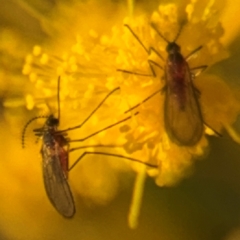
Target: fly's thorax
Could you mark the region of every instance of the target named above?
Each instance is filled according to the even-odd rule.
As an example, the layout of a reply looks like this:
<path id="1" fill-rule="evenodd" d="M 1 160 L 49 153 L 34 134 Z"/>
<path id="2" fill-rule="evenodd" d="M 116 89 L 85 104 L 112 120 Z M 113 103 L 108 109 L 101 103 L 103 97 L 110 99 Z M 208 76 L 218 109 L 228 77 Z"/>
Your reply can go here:
<path id="1" fill-rule="evenodd" d="M 59 120 L 52 115 L 50 115 L 47 119 L 41 131 L 42 133 L 43 139 L 43 143 L 50 147 L 54 144 L 55 138 L 55 134 L 56 134 L 59 123 Z"/>
<path id="2" fill-rule="evenodd" d="M 184 58 L 181 54 L 182 53 L 177 53 L 175 54 L 169 54 L 168 59 L 167 57 L 165 72 L 167 85 L 171 88 L 177 88 L 185 85 L 185 77 L 187 69 L 187 64 Z"/>
<path id="3" fill-rule="evenodd" d="M 52 133 L 49 131 L 45 131 L 43 135 L 43 146 L 41 152 L 44 159 L 43 164 L 48 164 L 53 161 L 59 161 L 62 170 L 65 178 L 66 180 L 68 177 L 68 158 L 69 160 L 68 153 L 68 148 L 67 143 L 68 145 L 67 139 L 62 135 L 55 132 L 56 133 Z"/>
<path id="4" fill-rule="evenodd" d="M 171 70 L 173 72 L 181 72 L 181 70 L 185 68 L 186 61 L 180 52 L 177 52 L 172 54 L 172 53 L 168 55 L 167 62 L 167 64 L 168 68 L 172 68 L 168 70 Z"/>
<path id="5" fill-rule="evenodd" d="M 171 42 L 167 45 L 166 50 L 169 55 L 171 54 L 175 55 L 174 54 L 180 53 L 181 49 L 181 47 L 174 42 Z"/>
<path id="6" fill-rule="evenodd" d="M 56 141 L 55 140 L 54 131 L 51 131 L 49 128 L 47 131 L 46 129 L 43 133 L 43 144 L 44 144 L 48 147 L 53 148 Z"/>

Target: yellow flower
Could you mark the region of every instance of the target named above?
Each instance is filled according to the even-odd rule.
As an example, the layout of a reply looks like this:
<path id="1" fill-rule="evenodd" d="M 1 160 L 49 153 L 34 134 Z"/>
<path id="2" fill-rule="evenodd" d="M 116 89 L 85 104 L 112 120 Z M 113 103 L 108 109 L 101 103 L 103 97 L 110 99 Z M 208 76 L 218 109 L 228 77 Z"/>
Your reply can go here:
<path id="1" fill-rule="evenodd" d="M 136 38 L 123 24 L 127 24 L 146 47 L 154 47 L 166 60 L 167 56 L 165 49 L 167 44 L 149 24 L 153 21 L 165 39 L 171 41 L 175 39 L 182 25 L 182 29 L 176 43 L 180 45 L 184 57 L 202 44 L 202 49 L 193 56 L 189 62 L 190 68 L 205 65 L 211 66 L 229 56 L 223 47 L 220 40 L 224 33 L 219 21 L 218 13 L 222 7 L 220 3 L 192 1 L 158 6 L 154 3 L 136 6 L 137 13 L 127 14 L 120 5 L 112 4 L 107 1 L 86 3 L 74 1 L 70 4 L 60 0 L 52 7 L 46 4 L 46 9 L 39 7 L 30 8 L 22 2 L 20 6 L 36 18 L 41 25 L 44 33 L 37 31 L 35 44 L 19 39 L 15 40 L 18 46 L 13 48 L 16 57 L 22 61 L 23 52 L 26 52 L 22 73 L 26 77 L 16 76 L 18 84 L 13 86 L 17 94 L 8 98 L 1 92 L 5 108 L 4 113 L 13 122 L 9 124 L 1 123 L 3 141 L 2 150 L 4 158 L 12 160 L 4 162 L 1 169 L 3 181 L 7 183 L 1 189 L 5 195 L 2 199 L 5 219 L 2 225 L 5 234 L 16 239 L 41 239 L 45 236 L 59 235 L 59 224 L 69 225 L 65 234 L 57 237 L 64 239 L 68 238 L 101 239 L 101 234 L 96 227 L 89 235 L 72 229 L 87 228 L 89 224 L 81 220 L 81 216 L 91 216 L 90 210 L 84 209 L 79 203 L 91 206 L 108 204 L 123 187 L 129 186 L 130 168 L 137 172 L 133 201 L 130 212 L 130 227 L 135 228 L 137 224 L 146 173 L 155 179 L 158 186 L 173 186 L 191 173 L 194 160 L 205 155 L 208 144 L 207 133 L 212 134 L 210 127 L 220 133 L 225 127 L 237 139 L 236 135 L 230 126 L 235 122 L 240 106 L 237 96 L 238 92 L 228 85 L 211 68 L 208 73 L 201 73 L 193 82 L 201 93 L 199 99 L 204 120 L 207 126 L 202 137 L 195 146 L 179 146 L 170 140 L 164 126 L 164 116 L 163 105 L 165 94 L 161 92 L 126 115 L 124 112 L 142 101 L 151 94 L 165 85 L 164 72 L 155 65 L 156 77 L 149 77 L 125 73 L 116 70 L 118 69 L 150 75 L 149 59 L 164 67 L 165 62 L 155 53 L 149 55 Z M 84 142 L 83 146 L 100 144 L 120 146 L 115 148 L 100 148 L 101 151 L 129 156 L 159 166 L 158 169 L 148 168 L 143 165 L 104 156 L 87 156 L 69 173 L 69 181 L 76 203 L 77 212 L 75 221 L 67 222 L 60 218 L 56 219 L 57 214 L 48 202 L 43 188 L 39 152 L 40 146 L 35 146 L 35 138 L 31 130 L 43 126 L 45 119 L 39 119 L 29 125 L 24 136 L 26 148 L 22 153 L 19 139 L 10 138 L 6 125 L 13 127 L 15 135 L 31 117 L 53 114 L 58 118 L 57 85 L 57 77 L 60 76 L 60 130 L 80 124 L 96 107 L 109 92 L 120 85 L 121 90 L 115 92 L 81 129 L 69 132 L 70 139 L 79 139 L 129 116 L 133 118 L 123 124 L 103 132 Z M 157 214 L 161 221 L 161 229 L 173 229 L 172 218 L 166 209 L 168 205 L 163 199 L 156 208 L 163 210 Z M 159 236 L 164 239 L 179 239 L 179 232 L 174 227 L 174 234 L 171 230 L 157 232 L 152 238 Z M 19 111 L 21 115 L 20 119 L 15 119 L 10 113 L 23 104 L 29 110 L 36 110 L 29 116 L 23 117 L 23 108 Z M 7 76 L 6 71 L 2 71 L 3 76 L 0 81 L 0 85 L 7 89 L 11 88 L 13 81 L 2 81 Z M 196 235 L 186 230 L 180 234 L 182 239 L 194 239 Z M 75 151 L 70 154 L 71 163 L 81 155 L 81 151 Z M 18 230 L 24 225 L 30 226 L 27 234 Z M 109 230 L 117 238 L 115 230 L 110 229 L 113 225 L 111 221 Z M 71 147 L 78 147 L 81 143 L 71 143 Z M 105 223 L 100 221 L 99 228 L 104 228 Z M 96 148 L 86 148 L 90 151 L 100 151 Z M 119 220 L 113 220 L 118 230 Z M 30 45 L 34 46 L 32 52 L 28 51 Z M 12 151 L 4 151 L 14 145 Z M 138 240 L 144 236 L 139 232 Z M 111 235 L 104 234 L 103 240 Z M 15 41 L 11 40 L 10 49 Z M 120 239 L 128 232 L 124 231 Z M 138 116 L 133 114 L 139 110 Z M 30 81 L 25 81 L 27 75 Z M 95 223 L 92 217 L 89 221 Z M 119 175 L 127 179 L 122 180 Z M 185 218 L 184 223 L 189 222 Z M 41 212 L 37 210 L 41 207 Z"/>
<path id="2" fill-rule="evenodd" d="M 220 61 L 228 56 L 227 52 L 223 48 L 220 39 L 223 33 L 222 26 L 218 21 L 218 17 L 215 13 L 218 9 L 217 3 L 206 5 L 197 2 L 186 5 L 186 15 L 174 4 L 164 5 L 160 5 L 158 11 L 154 11 L 151 17 L 145 14 L 139 17 L 125 19 L 125 23 L 127 27 L 123 30 L 115 28 L 114 29 L 112 38 L 105 38 L 106 45 L 111 48 L 113 44 L 119 49 L 116 61 L 116 65 L 119 70 L 123 72 L 122 77 L 110 78 L 109 85 L 116 81 L 121 82 L 121 88 L 127 98 L 130 107 L 134 106 L 145 99 L 158 89 L 163 89 L 166 83 L 165 74 L 159 67 L 164 67 L 165 62 L 162 60 L 167 58 L 167 53 L 165 49 L 167 44 L 166 40 L 172 42 L 178 34 L 177 43 L 181 48 L 182 56 L 186 56 L 198 47 L 203 46 L 201 50 L 195 54 L 189 62 L 190 68 L 206 65 L 210 66 L 218 61 Z M 184 146 L 173 143 L 168 137 L 169 133 L 164 128 L 164 106 L 164 100 L 165 94 L 162 93 L 140 106 L 140 114 L 138 118 L 139 127 L 129 132 L 127 136 L 128 142 L 125 146 L 126 151 L 130 153 L 144 148 L 144 146 L 151 149 L 150 156 L 146 154 L 146 159 L 153 160 L 152 163 L 156 159 L 159 166 L 159 172 L 150 170 L 149 175 L 155 177 L 157 184 L 161 186 L 170 186 L 176 184 L 184 177 L 189 176 L 194 158 L 204 156 L 208 143 L 205 135 L 195 146 Z M 194 80 L 194 84 L 200 92 L 199 100 L 203 116 L 203 120 L 206 125 L 205 133 L 213 135 L 211 129 L 220 133 L 223 128 L 229 131 L 229 126 L 235 121 L 239 111 L 239 102 L 236 97 L 237 92 L 234 93 L 219 77 L 208 74 L 202 74 Z M 149 60 L 155 63 L 150 65 L 155 70 L 156 77 L 152 76 L 153 74 L 147 61 Z M 163 37 L 159 36 L 156 31 L 149 24 L 154 23 Z M 155 50 L 148 57 L 148 49 L 152 46 Z M 144 156 L 143 150 L 140 157 Z M 113 39 L 119 39 L 119 41 L 113 41 Z M 150 75 L 150 77 L 140 75 Z"/>

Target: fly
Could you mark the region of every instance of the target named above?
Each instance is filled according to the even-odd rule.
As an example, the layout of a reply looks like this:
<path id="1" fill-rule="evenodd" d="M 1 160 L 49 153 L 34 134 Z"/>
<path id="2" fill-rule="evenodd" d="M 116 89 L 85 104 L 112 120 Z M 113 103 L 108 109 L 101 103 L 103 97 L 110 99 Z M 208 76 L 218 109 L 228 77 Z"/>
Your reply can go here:
<path id="1" fill-rule="evenodd" d="M 203 134 L 203 120 L 201 110 L 198 99 L 199 92 L 193 84 L 191 71 L 187 62 L 188 57 L 184 58 L 180 51 L 180 46 L 176 44 L 176 40 L 180 34 L 180 30 L 173 42 L 169 42 L 158 30 L 154 24 L 150 24 L 153 28 L 168 44 L 166 48 L 168 55 L 166 62 L 165 71 L 165 75 L 166 85 L 165 90 L 166 92 L 164 104 L 164 121 L 166 130 L 171 140 L 179 145 L 191 146 L 196 144 L 199 141 Z M 191 56 L 202 48 L 202 45 L 188 55 Z M 205 70 L 206 66 L 203 66 L 201 68 Z"/>
<path id="2" fill-rule="evenodd" d="M 67 139 L 67 131 L 81 128 L 89 119 L 101 106 L 107 99 L 112 94 L 121 88 L 116 88 L 110 92 L 81 124 L 74 127 L 63 130 L 58 130 L 60 115 L 60 100 L 59 102 L 60 76 L 58 79 L 58 118 L 55 118 L 52 114 L 49 116 L 40 116 L 33 118 L 29 121 L 28 121 L 23 130 L 22 137 L 22 145 L 24 148 L 24 138 L 26 130 L 29 124 L 35 120 L 41 118 L 45 118 L 47 119 L 43 127 L 38 129 L 34 129 L 35 135 L 38 137 L 42 137 L 42 146 L 40 152 L 42 156 L 42 167 L 45 190 L 50 201 L 56 210 L 63 216 L 67 218 L 73 217 L 75 213 L 75 205 L 72 193 L 68 181 L 68 173 L 85 155 L 90 154 L 106 155 L 111 156 L 128 159 L 129 160 L 142 163 L 152 167 L 157 167 L 157 166 L 142 162 L 140 160 L 116 154 L 101 152 L 85 152 L 77 159 L 73 165 L 69 169 L 69 152 L 71 152 L 85 147 L 81 147 L 70 149 L 69 142 L 81 142 L 99 133 L 115 126 L 130 119 L 131 116 L 104 128 L 82 139 L 74 140 Z M 99 145 L 101 147 L 105 147 L 107 146 Z M 137 111 L 134 115 L 138 115 Z"/>
<path id="3" fill-rule="evenodd" d="M 67 182 L 68 176 L 69 146 L 68 141 L 62 133 L 58 133 L 57 129 L 59 124 L 59 120 L 52 115 L 50 115 L 47 120 L 43 128 L 34 130 L 36 136 L 42 136 L 42 142 L 43 142 L 41 150 L 42 160 L 42 167 L 44 184 L 47 195 L 49 199 L 52 204 L 60 214 L 67 218 L 71 218 L 75 213 L 75 206 L 73 197 L 68 181 Z"/>
<path id="4" fill-rule="evenodd" d="M 188 56 L 184 58 L 180 51 L 180 46 L 176 42 L 181 32 L 181 28 L 172 43 L 166 39 L 158 30 L 155 25 L 151 23 L 152 28 L 156 31 L 159 36 L 168 43 L 166 49 L 168 56 L 166 60 L 165 68 L 163 68 L 157 63 L 151 60 L 148 60 L 153 76 L 156 77 L 156 75 L 153 66 L 158 67 L 164 71 L 166 84 L 163 88 L 155 92 L 150 96 L 143 100 L 142 103 L 146 101 L 158 93 L 163 90 L 165 92 L 164 109 L 164 122 L 166 131 L 171 141 L 181 146 L 194 146 L 202 137 L 204 128 L 203 123 L 204 123 L 198 98 L 200 93 L 198 89 L 194 85 L 192 79 L 208 66 L 205 65 L 190 69 L 187 61 L 197 52 L 203 47 L 201 46 L 191 52 Z M 152 46 L 148 49 L 145 47 L 138 37 L 128 25 L 125 25 L 149 55 L 153 52 L 163 60 L 163 57 Z M 129 73 L 146 76 L 151 76 L 145 74 L 135 73 L 123 70 L 118 70 Z M 125 112 L 127 112 L 142 104 L 140 103 Z M 198 69 L 198 73 L 194 75 L 192 72 Z"/>

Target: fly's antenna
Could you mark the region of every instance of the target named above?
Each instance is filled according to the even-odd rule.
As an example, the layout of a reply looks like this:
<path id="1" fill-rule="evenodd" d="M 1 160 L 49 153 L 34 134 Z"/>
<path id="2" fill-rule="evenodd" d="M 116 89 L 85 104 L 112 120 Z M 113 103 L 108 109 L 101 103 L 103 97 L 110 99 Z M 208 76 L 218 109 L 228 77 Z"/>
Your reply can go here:
<path id="1" fill-rule="evenodd" d="M 173 41 L 174 42 L 176 42 L 178 38 L 179 37 L 183 27 L 183 25 L 182 23 L 175 38 Z"/>
<path id="2" fill-rule="evenodd" d="M 29 125 L 34 121 L 40 118 L 48 118 L 48 116 L 39 116 L 35 117 L 29 120 L 25 125 L 22 132 L 22 148 L 25 148 L 25 137 L 26 131 Z"/>
<path id="3" fill-rule="evenodd" d="M 164 37 L 160 31 L 159 31 L 154 23 L 151 23 L 151 27 L 157 32 L 159 36 L 169 44 L 170 43 L 172 43 Z M 172 42 L 173 43 L 175 43 L 180 35 L 181 32 L 183 27 L 183 25 L 182 23 L 175 38 Z"/>
<path id="4" fill-rule="evenodd" d="M 72 130 L 79 128 L 81 128 L 93 115 L 104 103 L 113 93 L 120 89 L 120 87 L 118 87 L 114 89 L 109 93 L 107 95 L 98 105 L 90 114 L 81 124 L 76 126 L 72 127 L 69 128 L 64 130 L 58 131 L 60 133 Z"/>
<path id="5" fill-rule="evenodd" d="M 58 90 L 56 91 L 58 91 L 57 95 L 58 109 L 58 120 L 60 124 L 60 75 L 58 78 Z"/>
<path id="6" fill-rule="evenodd" d="M 165 38 L 160 32 L 157 28 L 154 23 L 152 23 L 150 24 L 153 29 L 157 32 L 160 37 L 168 43 L 170 43 L 170 41 Z M 178 33 L 178 35 L 179 35 L 179 34 Z"/>

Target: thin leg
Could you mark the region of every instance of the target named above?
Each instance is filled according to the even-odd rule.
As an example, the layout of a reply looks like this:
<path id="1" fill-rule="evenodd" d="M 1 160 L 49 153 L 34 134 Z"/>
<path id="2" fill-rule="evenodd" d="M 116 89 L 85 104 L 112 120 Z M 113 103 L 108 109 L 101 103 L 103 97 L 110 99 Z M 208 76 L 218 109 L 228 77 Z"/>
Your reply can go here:
<path id="1" fill-rule="evenodd" d="M 164 70 L 162 66 L 161 66 L 157 63 L 151 60 L 148 60 L 148 61 L 151 68 L 151 64 L 154 65 L 162 70 Z M 156 78 L 156 75 L 153 69 L 152 70 L 153 74 Z"/>
<path id="2" fill-rule="evenodd" d="M 148 60 L 149 66 L 152 73 L 153 74 L 146 74 L 135 72 L 130 71 L 121 69 L 117 69 L 117 71 L 118 71 L 134 75 L 142 76 L 147 77 L 156 77 L 156 74 L 154 70 L 153 65 L 156 66 L 162 70 L 164 69 L 157 63 L 151 60 Z"/>
<path id="3" fill-rule="evenodd" d="M 151 47 L 149 49 L 149 54 L 150 56 L 151 52 L 153 52 L 163 61 L 165 61 L 161 54 L 155 49 L 155 48 Z"/>
<path id="4" fill-rule="evenodd" d="M 125 72 L 125 73 L 137 75 L 141 76 L 152 77 L 156 77 L 156 74 L 152 65 L 159 67 L 162 71 L 163 69 L 164 68 L 157 63 L 151 60 L 148 60 L 149 65 L 152 73 L 152 75 L 148 74 L 144 74 L 130 71 L 121 69 L 117 69 L 117 71 Z M 139 38 L 130 27 L 129 25 L 125 24 L 124 26 L 128 28 L 128 29 L 139 43 L 147 53 L 149 55 L 153 52 L 161 59 L 164 61 L 163 57 L 161 55 L 155 48 L 151 47 L 148 50 Z"/>
<path id="5" fill-rule="evenodd" d="M 203 46 L 200 46 L 188 54 L 185 58 L 186 61 L 188 61 L 192 58 L 195 53 L 202 49 Z"/>
<path id="6" fill-rule="evenodd" d="M 149 58 L 148 62 L 152 73 L 155 78 L 156 76 L 156 74 L 154 70 L 153 65 L 161 69 L 162 70 L 164 70 L 163 67 L 156 62 L 150 59 Z M 149 54 L 150 56 L 151 52 L 153 52 L 160 58 L 164 61 L 164 60 L 163 58 L 157 50 L 154 49 L 156 48 L 150 47 L 149 50 Z"/>
<path id="7" fill-rule="evenodd" d="M 69 152 L 71 152 L 82 149 L 91 148 L 91 147 L 94 148 L 98 147 L 109 148 L 120 148 L 121 146 L 121 148 L 124 146 L 120 145 L 106 145 L 99 144 L 95 145 L 90 145 L 77 147 L 69 149 Z"/>
<path id="8" fill-rule="evenodd" d="M 153 75 L 140 73 L 136 72 L 134 72 L 126 70 L 121 69 L 117 69 L 117 71 L 126 73 L 134 75 L 142 76 L 149 77 L 153 77 Z"/>
<path id="9" fill-rule="evenodd" d="M 119 154 L 115 154 L 104 152 L 89 152 L 87 151 L 83 153 L 73 164 L 69 169 L 70 172 L 82 158 L 86 155 L 94 154 L 95 155 L 101 155 L 115 157 L 126 159 L 131 161 L 140 163 L 153 168 L 159 168 L 157 167 L 159 166 L 155 165 L 149 163 L 143 162 L 140 160 L 133 158 L 124 156 Z"/>
<path id="10" fill-rule="evenodd" d="M 200 75 L 200 73 L 201 73 L 209 66 L 205 65 L 200 66 L 196 67 L 190 69 L 191 73 L 195 74 L 194 75 L 195 78 L 197 76 Z"/>
<path id="11" fill-rule="evenodd" d="M 144 49 L 148 54 L 148 55 L 152 54 L 150 53 L 153 52 L 159 56 L 159 58 L 160 58 L 164 61 L 163 57 L 161 55 L 155 48 L 151 47 L 150 47 L 148 50 L 139 38 L 130 27 L 129 25 L 125 24 L 124 26 L 128 28 L 129 30 L 139 43 Z"/>
<path id="12" fill-rule="evenodd" d="M 123 113 L 127 113 L 131 111 L 136 108 L 142 104 L 147 101 L 158 93 L 162 91 L 162 89 L 160 89 L 158 90 L 146 98 L 141 102 L 134 106 L 128 110 Z"/>
<path id="13" fill-rule="evenodd" d="M 118 122 L 108 126 L 96 132 L 91 134 L 84 138 L 80 139 L 73 140 L 69 140 L 69 142 L 82 142 L 92 137 L 93 136 L 94 136 L 102 132 L 115 126 L 128 120 L 133 117 L 131 116 L 128 117 Z M 139 112 L 137 112 L 133 115 L 135 115 L 139 114 Z"/>
<path id="14" fill-rule="evenodd" d="M 60 133 L 72 130 L 79 128 L 81 128 L 92 116 L 103 104 L 108 98 L 111 95 L 116 91 L 120 89 L 120 87 L 118 87 L 116 88 L 109 93 L 107 95 L 99 104 L 90 114 L 81 124 L 73 127 L 71 127 L 67 129 L 58 131 Z"/>
<path id="15" fill-rule="evenodd" d="M 153 74 L 147 74 L 135 72 L 121 69 L 117 69 L 117 71 L 118 71 L 134 75 L 142 76 L 147 77 L 156 77 L 156 74 L 154 70 L 153 65 L 161 69 L 162 71 L 163 69 L 164 68 L 157 63 L 151 60 L 148 60 L 148 62 L 150 69 L 152 73 Z"/>
<path id="16" fill-rule="evenodd" d="M 142 42 L 139 38 L 130 27 L 129 25 L 125 24 L 124 25 L 127 29 L 128 27 L 128 29 L 139 43 L 144 49 L 148 54 L 149 52 L 149 51 Z"/>
<path id="17" fill-rule="evenodd" d="M 206 125 L 206 127 L 207 127 L 213 131 L 218 137 L 222 137 L 222 134 L 218 132 L 211 127 L 205 122 L 203 120 L 204 125 Z"/>

